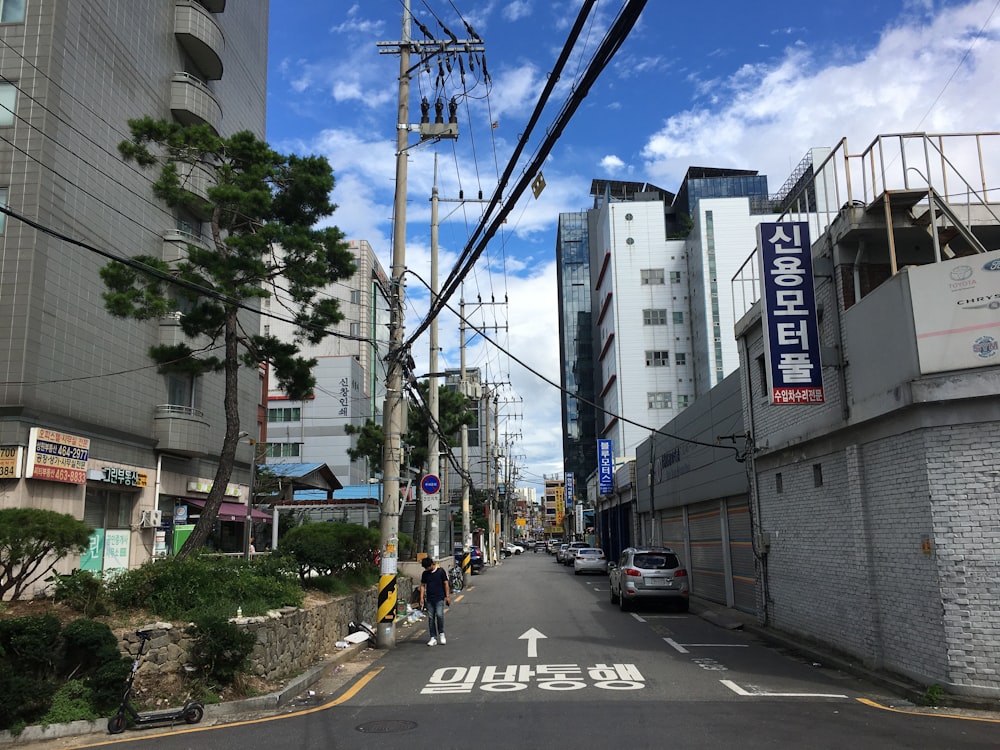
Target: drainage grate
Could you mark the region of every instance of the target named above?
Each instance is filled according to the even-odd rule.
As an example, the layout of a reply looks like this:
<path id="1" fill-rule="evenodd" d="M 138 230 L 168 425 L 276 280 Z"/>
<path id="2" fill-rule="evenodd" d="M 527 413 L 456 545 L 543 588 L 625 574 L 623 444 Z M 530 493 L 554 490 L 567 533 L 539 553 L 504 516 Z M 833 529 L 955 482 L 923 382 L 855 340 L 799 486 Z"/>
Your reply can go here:
<path id="1" fill-rule="evenodd" d="M 357 726 L 356 730 L 362 733 L 373 734 L 394 733 L 408 731 L 417 728 L 417 723 L 405 720 L 382 720 L 378 721 L 368 722 Z"/>

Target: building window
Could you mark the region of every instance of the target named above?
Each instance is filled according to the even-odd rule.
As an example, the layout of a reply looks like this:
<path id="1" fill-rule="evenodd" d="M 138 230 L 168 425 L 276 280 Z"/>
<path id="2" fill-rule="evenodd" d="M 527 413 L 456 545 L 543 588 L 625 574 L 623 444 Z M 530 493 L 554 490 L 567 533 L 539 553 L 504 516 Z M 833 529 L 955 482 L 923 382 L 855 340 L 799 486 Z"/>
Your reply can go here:
<path id="1" fill-rule="evenodd" d="M 667 321 L 667 311 L 664 309 L 643 309 L 643 325 L 665 325 Z"/>
<path id="2" fill-rule="evenodd" d="M 268 443 L 267 448 L 266 455 L 271 458 L 292 457 L 296 457 L 300 456 L 301 447 L 301 443 Z"/>
<path id="3" fill-rule="evenodd" d="M 669 366 L 669 351 L 663 350 L 645 350 L 645 363 L 647 367 L 664 367 Z"/>
<path id="4" fill-rule="evenodd" d="M 0 188 L 0 206 L 6 208 L 8 203 L 8 188 Z M 0 213 L 0 235 L 5 231 L 6 219 L 7 215 L 3 213 Z"/>
<path id="5" fill-rule="evenodd" d="M 775 474 L 775 488 L 776 494 L 781 494 L 783 491 L 783 478 L 782 473 L 779 472 Z"/>
<path id="6" fill-rule="evenodd" d="M 195 408 L 195 376 L 191 375 L 167 375 L 168 404 L 172 406 L 178 406 L 190 408 Z"/>
<path id="7" fill-rule="evenodd" d="M 360 326 L 360 322 L 351 322 L 350 325 L 350 335 L 356 337 L 360 337 L 361 333 Z"/>
<path id="8" fill-rule="evenodd" d="M 814 487 L 819 487 L 823 486 L 822 464 L 813 464 L 813 471 Z"/>
<path id="9" fill-rule="evenodd" d="M 684 324 L 684 316 L 683 312 L 673 312 L 672 316 L 674 324 Z"/>
<path id="10" fill-rule="evenodd" d="M 758 376 L 760 385 L 760 394 L 765 398 L 768 396 L 767 391 L 767 374 L 764 354 L 757 358 L 757 361 Z"/>
<path id="11" fill-rule="evenodd" d="M 13 125 L 15 119 L 16 89 L 15 84 L 3 82 L 0 85 L 0 127 L 8 127 Z"/>
<path id="12" fill-rule="evenodd" d="M 689 395 L 678 395 L 678 408 L 686 408 L 689 404 Z"/>
<path id="13" fill-rule="evenodd" d="M 129 529 L 131 522 L 133 505 L 136 497 L 136 493 L 110 490 L 100 490 L 88 488 L 85 495 L 84 518 L 84 523 L 93 528 L 107 529 L 112 528 Z"/>
<path id="14" fill-rule="evenodd" d="M 268 423 L 281 422 L 297 422 L 301 420 L 301 407 L 281 407 L 277 408 L 268 408 Z"/>
<path id="15" fill-rule="evenodd" d="M 26 0 L 0 0 L 0 23 L 23 23 L 25 18 L 25 8 Z"/>
<path id="16" fill-rule="evenodd" d="M 667 409 L 672 408 L 672 392 L 647 392 L 648 409 Z"/>
<path id="17" fill-rule="evenodd" d="M 361 304 L 361 290 L 350 290 L 350 302 L 353 304 Z"/>
<path id="18" fill-rule="evenodd" d="M 663 269 L 641 269 L 641 285 L 660 285 L 664 284 L 664 273 Z"/>
<path id="19" fill-rule="evenodd" d="M 670 274 L 670 279 L 671 283 L 681 283 L 681 272 L 677 271 L 671 271 Z"/>
<path id="20" fill-rule="evenodd" d="M 686 353 L 675 353 L 675 364 L 678 366 L 682 366 L 686 365 Z"/>

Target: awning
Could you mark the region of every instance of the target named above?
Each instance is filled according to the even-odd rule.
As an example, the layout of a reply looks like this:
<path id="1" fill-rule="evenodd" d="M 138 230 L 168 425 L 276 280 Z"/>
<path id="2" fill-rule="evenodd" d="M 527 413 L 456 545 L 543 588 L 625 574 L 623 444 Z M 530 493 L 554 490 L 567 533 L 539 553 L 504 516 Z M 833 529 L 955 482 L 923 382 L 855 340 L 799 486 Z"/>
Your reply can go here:
<path id="1" fill-rule="evenodd" d="M 218 516 L 218 520 L 225 521 L 245 521 L 246 515 L 246 506 L 239 503 L 232 503 L 223 501 L 221 505 Z M 270 515 L 257 509 L 252 509 L 251 514 L 252 520 L 260 522 L 271 522 L 272 519 Z M 204 508 L 206 501 L 202 499 L 183 498 L 183 502 L 198 508 Z"/>

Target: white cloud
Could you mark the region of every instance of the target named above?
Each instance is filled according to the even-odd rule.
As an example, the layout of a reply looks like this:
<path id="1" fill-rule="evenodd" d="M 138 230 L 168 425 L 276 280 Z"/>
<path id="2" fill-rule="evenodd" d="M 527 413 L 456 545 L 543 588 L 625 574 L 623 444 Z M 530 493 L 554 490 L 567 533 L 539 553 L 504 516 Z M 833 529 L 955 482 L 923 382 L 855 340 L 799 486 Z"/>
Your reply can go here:
<path id="1" fill-rule="evenodd" d="M 620 158 L 615 155 L 607 155 L 601 159 L 599 165 L 601 169 L 605 173 L 613 174 L 617 173 L 624 168 L 625 164 Z"/>
<path id="2" fill-rule="evenodd" d="M 980 38 L 979 33 L 995 4 L 985 0 L 945 10 L 926 22 L 888 28 L 870 52 L 823 67 L 803 46 L 791 46 L 776 65 L 743 66 L 727 78 L 702 83 L 709 102 L 669 117 L 661 129 L 649 137 L 643 152 L 650 179 L 659 184 L 678 184 L 687 166 L 694 163 L 756 168 L 769 175 L 776 188 L 799 158 L 814 146 L 832 146 L 844 137 L 861 148 L 879 134 L 917 131 L 942 132 L 994 130 L 1000 56 L 1000 15 L 993 17 Z"/>
<path id="3" fill-rule="evenodd" d="M 513 22 L 530 16 L 532 12 L 532 8 L 531 3 L 524 0 L 513 0 L 505 5 L 502 11 L 502 14 L 505 20 Z"/>

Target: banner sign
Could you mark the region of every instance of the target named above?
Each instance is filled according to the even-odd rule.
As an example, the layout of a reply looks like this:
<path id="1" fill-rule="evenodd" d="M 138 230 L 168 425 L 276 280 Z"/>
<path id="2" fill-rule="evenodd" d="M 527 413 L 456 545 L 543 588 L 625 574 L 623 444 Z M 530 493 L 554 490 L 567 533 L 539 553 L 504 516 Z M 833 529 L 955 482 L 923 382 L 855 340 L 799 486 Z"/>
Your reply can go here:
<path id="1" fill-rule="evenodd" d="M 770 402 L 774 404 L 821 404 L 825 401 L 820 358 L 820 349 L 812 269 L 811 247 L 807 222 L 760 223 L 757 228 L 758 255 L 761 281 L 761 307 L 764 335 L 767 384 Z"/>
<path id="2" fill-rule="evenodd" d="M 613 470 L 612 441 L 608 439 L 598 439 L 598 490 L 599 494 L 604 495 L 613 493 Z"/>
<path id="3" fill-rule="evenodd" d="M 30 429 L 25 477 L 82 485 L 87 483 L 86 472 L 90 443 L 90 439 L 46 429 L 36 427 Z"/>
<path id="4" fill-rule="evenodd" d="M 574 472 L 565 472 L 564 482 L 566 497 L 566 506 L 567 510 L 571 509 L 574 503 L 575 489 Z"/>
<path id="5" fill-rule="evenodd" d="M 0 446 L 0 479 L 5 478 L 19 478 L 21 475 L 21 470 L 23 450 L 21 446 Z"/>

